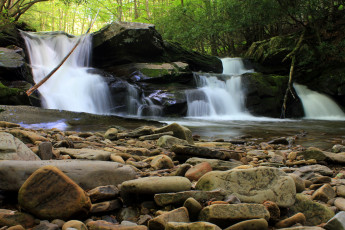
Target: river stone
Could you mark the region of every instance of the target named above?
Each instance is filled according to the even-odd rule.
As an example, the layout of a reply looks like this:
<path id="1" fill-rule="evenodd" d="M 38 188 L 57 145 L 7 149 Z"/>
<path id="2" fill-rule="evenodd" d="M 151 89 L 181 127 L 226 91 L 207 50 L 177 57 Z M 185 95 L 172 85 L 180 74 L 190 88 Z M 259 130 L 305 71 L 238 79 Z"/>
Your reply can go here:
<path id="1" fill-rule="evenodd" d="M 172 123 L 172 124 L 165 126 L 161 128 L 158 128 L 154 130 L 154 133 L 159 133 L 171 131 L 173 132 L 173 136 L 178 138 L 181 139 L 185 140 L 190 144 L 194 144 L 194 143 L 191 130 L 190 130 L 187 128 L 176 123 Z"/>
<path id="2" fill-rule="evenodd" d="M 107 212 L 122 208 L 122 203 L 119 199 L 115 199 L 117 200 L 105 201 L 100 203 L 96 203 L 92 204 L 90 211 L 90 213 L 94 213 Z"/>
<path id="3" fill-rule="evenodd" d="M 147 227 L 142 225 L 130 226 L 124 226 L 112 223 L 102 220 L 99 220 L 95 221 L 91 221 L 87 223 L 88 230 L 145 230 L 149 229 Z"/>
<path id="4" fill-rule="evenodd" d="M 39 159 L 46 160 L 51 160 L 53 157 L 53 147 L 51 142 L 43 142 L 39 144 L 38 149 L 38 156 L 41 158 Z"/>
<path id="5" fill-rule="evenodd" d="M 163 193 L 155 194 L 154 199 L 157 205 L 162 206 L 166 206 L 172 204 L 180 204 L 184 203 L 187 199 L 191 197 L 201 202 L 202 201 L 214 199 L 219 200 L 223 200 L 226 196 L 227 195 L 224 190 L 206 191 L 202 191 L 193 190 L 189 191 L 185 191 L 173 193 Z"/>
<path id="6" fill-rule="evenodd" d="M 296 196 L 296 200 L 295 204 L 290 207 L 289 209 L 292 214 L 295 214 L 300 212 L 304 214 L 306 218 L 306 225 L 311 226 L 315 226 L 326 222 L 331 218 L 334 216 L 334 212 L 328 207 L 322 204 L 313 201 L 306 196 L 301 194 L 297 194 Z"/>
<path id="7" fill-rule="evenodd" d="M 51 160 L 49 161 L 0 161 L 0 190 L 18 191 L 27 178 L 35 171 L 40 168 L 47 165 L 52 165 L 58 168 L 85 190 L 93 189 L 99 186 L 110 185 L 116 185 L 120 184 L 124 181 L 131 180 L 136 178 L 136 172 L 129 166 L 125 166 L 115 162 L 96 161 L 78 160 Z"/>
<path id="8" fill-rule="evenodd" d="M 261 204 L 251 204 L 245 203 L 247 204 L 215 204 L 208 206 L 201 210 L 199 217 L 199 220 L 210 222 L 216 224 L 221 227 L 226 227 L 235 222 L 243 220 L 252 219 L 257 219 L 262 218 L 269 221 L 270 215 L 267 209 Z"/>
<path id="9" fill-rule="evenodd" d="M 292 226 L 298 223 L 304 225 L 305 225 L 306 219 L 305 215 L 302 213 L 298 213 L 294 215 L 278 222 L 275 226 L 277 228 L 284 228 Z"/>
<path id="10" fill-rule="evenodd" d="M 138 139 L 142 141 L 147 140 L 156 140 L 163 136 L 167 135 L 169 136 L 173 136 L 174 133 L 171 131 L 167 131 L 169 132 L 165 132 L 156 134 L 147 135 L 138 137 L 140 138 Z"/>
<path id="11" fill-rule="evenodd" d="M 106 186 L 100 186 L 88 191 L 87 193 L 91 200 L 93 202 L 101 200 L 110 199 L 117 197 L 119 194 L 119 190 L 116 186 L 112 185 L 108 185 Z"/>
<path id="12" fill-rule="evenodd" d="M 152 168 L 156 169 L 154 170 L 163 169 L 170 169 L 174 167 L 174 164 L 172 160 L 169 156 L 163 155 L 158 155 L 153 158 L 150 164 Z"/>
<path id="13" fill-rule="evenodd" d="M 332 147 L 332 152 L 335 153 L 345 152 L 345 146 L 343 145 L 337 144 Z"/>
<path id="14" fill-rule="evenodd" d="M 40 220 L 40 224 L 35 226 L 35 227 L 31 229 L 33 230 L 60 230 L 59 226 L 56 224 L 50 223 L 49 221 L 45 220 L 41 221 Z"/>
<path id="15" fill-rule="evenodd" d="M 218 159 L 225 160 L 230 158 L 230 156 L 228 153 L 210 149 L 206 147 L 201 147 L 190 145 L 173 145 L 170 150 L 176 154 L 176 155 L 186 157 L 201 157 L 205 158 Z"/>
<path id="16" fill-rule="evenodd" d="M 18 124 L 4 121 L 0 121 L 0 127 L 7 128 L 11 128 L 20 127 L 20 125 Z"/>
<path id="17" fill-rule="evenodd" d="M 108 161 L 110 158 L 111 152 L 106 151 L 102 150 L 89 149 L 85 148 L 81 149 L 61 148 L 55 149 L 61 152 L 60 153 L 60 154 L 67 155 L 71 156 L 72 158 L 81 159 L 91 160 Z"/>
<path id="18" fill-rule="evenodd" d="M 209 159 L 194 157 L 187 159 L 186 163 L 191 165 L 195 165 L 199 164 L 203 162 L 208 162 L 211 166 L 213 170 L 218 170 L 223 171 L 232 169 L 237 167 L 243 165 L 243 163 L 239 161 L 232 160 L 226 161 L 215 159 Z"/>
<path id="19" fill-rule="evenodd" d="M 227 228 L 224 230 L 267 230 L 268 228 L 268 222 L 264 219 L 254 219 L 250 220 L 242 221 Z"/>
<path id="20" fill-rule="evenodd" d="M 235 169 L 223 172 L 217 171 L 213 171 L 206 174 L 200 178 L 196 185 L 196 189 L 209 191 L 215 189 L 225 189 L 228 193 L 232 193 L 243 202 L 254 203 L 261 203 L 267 200 L 274 201 L 279 207 L 288 207 L 294 204 L 296 192 L 295 184 L 292 178 L 282 171 L 276 168 L 266 167 L 258 167 L 260 168 L 244 169 Z"/>
<path id="21" fill-rule="evenodd" d="M 168 222 L 165 227 L 165 230 L 222 230 L 217 225 L 207 222 L 198 221 L 198 222 L 185 223 L 177 222 Z"/>
<path id="22" fill-rule="evenodd" d="M 35 218 L 32 216 L 28 214 L 16 211 L 5 209 L 0 209 L 0 227 L 7 226 L 12 226 L 21 225 L 25 227 L 26 228 L 30 228 L 34 226 L 35 224 Z"/>
<path id="23" fill-rule="evenodd" d="M 32 161 L 36 161 L 41 159 L 34 153 L 21 141 L 17 138 L 12 135 L 12 134 L 4 132 L 0 132 L 0 160 L 17 160 Z"/>
<path id="24" fill-rule="evenodd" d="M 345 199 L 341 197 L 339 197 L 335 199 L 334 204 L 340 211 L 345 211 Z"/>
<path id="25" fill-rule="evenodd" d="M 303 192 L 305 189 L 305 181 L 297 175 L 292 173 L 291 174 L 287 174 L 293 179 L 295 183 L 296 188 L 296 192 L 299 193 Z"/>
<path id="26" fill-rule="evenodd" d="M 86 226 L 83 222 L 76 220 L 71 220 L 67 222 L 62 226 L 62 230 L 68 230 L 69 228 L 73 228 L 77 230 L 88 230 Z"/>
<path id="27" fill-rule="evenodd" d="M 127 197 L 129 200 L 133 199 L 133 195 L 139 196 L 144 195 L 153 195 L 158 193 L 177 192 L 191 190 L 191 182 L 187 178 L 183 177 L 173 176 L 168 177 L 149 177 L 126 181 L 122 183 L 121 188 L 121 195 L 126 201 Z"/>
<path id="28" fill-rule="evenodd" d="M 116 136 L 119 138 L 124 138 L 129 137 L 134 138 L 139 137 L 145 135 L 150 135 L 154 133 L 154 131 L 155 127 L 151 126 L 142 126 L 140 127 L 135 129 L 129 132 L 124 133 L 120 133 Z"/>
<path id="29" fill-rule="evenodd" d="M 159 147 L 166 148 L 170 148 L 175 145 L 188 145 L 189 143 L 185 140 L 180 139 L 169 135 L 163 135 L 158 139 L 157 144 Z"/>
<path id="30" fill-rule="evenodd" d="M 91 206 L 90 200 L 85 191 L 81 188 L 60 170 L 53 166 L 48 165 L 37 170 L 27 179 L 18 192 L 18 202 L 21 207 L 39 218 L 52 220 L 55 219 L 62 219 L 66 220 L 75 217 L 82 217 L 87 215 Z"/>
<path id="31" fill-rule="evenodd" d="M 320 200 L 326 203 L 331 199 L 333 199 L 336 195 L 336 194 L 333 188 L 328 184 L 324 184 L 323 186 L 318 189 L 313 193 L 312 198 L 314 200 Z"/>
<path id="32" fill-rule="evenodd" d="M 192 181 L 198 181 L 202 176 L 208 172 L 212 171 L 212 169 L 211 165 L 207 162 L 203 162 L 203 163 L 198 164 L 191 168 L 185 173 L 185 177 Z"/>
<path id="33" fill-rule="evenodd" d="M 345 213 L 344 211 L 340 211 L 342 212 L 339 212 L 324 225 L 324 228 L 327 230 L 345 230 Z"/>
<path id="34" fill-rule="evenodd" d="M 148 226 L 150 230 L 164 230 L 168 222 L 189 222 L 189 218 L 188 211 L 185 207 L 180 207 L 182 208 L 175 209 L 169 212 L 167 212 L 158 216 L 154 218 L 148 222 Z"/>
<path id="35" fill-rule="evenodd" d="M 301 178 L 306 179 L 305 176 L 306 176 L 311 173 L 318 173 L 325 176 L 333 176 L 333 170 L 332 170 L 326 166 L 317 164 L 313 165 L 310 165 L 301 167 L 297 169 L 294 173 L 301 177 Z"/>
<path id="36" fill-rule="evenodd" d="M 13 130 L 9 131 L 12 135 L 16 137 L 25 143 L 30 143 L 35 144 L 36 141 L 40 141 L 45 142 L 49 141 L 48 139 L 34 132 L 30 131 L 21 130 L 17 129 L 11 129 Z"/>
<path id="37" fill-rule="evenodd" d="M 118 130 L 115 128 L 111 128 L 109 129 L 108 129 L 104 135 L 105 140 L 106 139 L 113 140 L 117 140 Z"/>
<path id="38" fill-rule="evenodd" d="M 193 221 L 197 220 L 199 214 L 203 207 L 202 206 L 197 200 L 191 197 L 184 202 L 183 206 L 187 208 L 190 218 Z"/>

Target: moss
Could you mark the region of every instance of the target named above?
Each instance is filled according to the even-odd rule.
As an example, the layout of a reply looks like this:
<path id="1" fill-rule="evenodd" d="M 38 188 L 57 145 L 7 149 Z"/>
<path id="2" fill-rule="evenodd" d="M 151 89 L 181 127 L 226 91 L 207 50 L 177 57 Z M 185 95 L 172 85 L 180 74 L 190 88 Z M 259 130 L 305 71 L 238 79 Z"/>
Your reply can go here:
<path id="1" fill-rule="evenodd" d="M 11 88 L 7 87 L 0 82 L 0 97 L 6 97 L 15 96 L 19 95 L 22 91 L 22 90 L 15 88 Z"/>
<path id="2" fill-rule="evenodd" d="M 152 78 L 159 77 L 166 75 L 171 74 L 171 71 L 166 69 L 151 69 L 143 68 L 145 69 L 141 69 L 140 72 L 147 76 Z"/>

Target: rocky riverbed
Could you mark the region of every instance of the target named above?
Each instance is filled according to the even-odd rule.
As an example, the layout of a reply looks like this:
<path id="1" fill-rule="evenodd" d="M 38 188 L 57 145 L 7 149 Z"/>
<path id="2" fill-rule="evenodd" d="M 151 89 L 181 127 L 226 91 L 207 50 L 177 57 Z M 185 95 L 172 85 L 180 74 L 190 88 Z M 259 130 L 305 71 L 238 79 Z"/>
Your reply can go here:
<path id="1" fill-rule="evenodd" d="M 37 230 L 46 229 L 108 230 L 115 229 L 255 229 L 345 229 L 345 171 L 342 166 L 345 162 L 345 146 L 339 143 L 333 147 L 331 151 L 323 151 L 314 147 L 306 148 L 294 143 L 300 134 L 293 136 L 277 138 L 267 142 L 258 142 L 256 138 L 245 138 L 241 141 L 225 141 L 221 139 L 212 141 L 201 140 L 188 129 L 175 123 L 161 127 L 151 126 L 142 126 L 136 129 L 124 129 L 118 126 L 109 128 L 106 132 L 87 132 L 63 131 L 56 129 L 26 129 L 15 123 L 0 120 L 0 229 L 33 229 Z"/>

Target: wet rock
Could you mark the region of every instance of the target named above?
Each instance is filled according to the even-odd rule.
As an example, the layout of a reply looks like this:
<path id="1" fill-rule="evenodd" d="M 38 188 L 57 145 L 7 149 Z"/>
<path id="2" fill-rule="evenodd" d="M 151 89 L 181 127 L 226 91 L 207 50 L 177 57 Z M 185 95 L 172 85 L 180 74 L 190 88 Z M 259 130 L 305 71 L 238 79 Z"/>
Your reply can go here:
<path id="1" fill-rule="evenodd" d="M 156 134 L 141 136 L 140 135 L 139 140 L 156 140 L 163 136 L 173 136 L 174 132 L 173 134 L 173 131 L 167 131 L 169 132 L 165 132 Z"/>
<path id="2" fill-rule="evenodd" d="M 238 161 L 234 161 L 232 160 L 226 161 L 214 159 L 209 159 L 194 157 L 190 158 L 185 162 L 191 165 L 195 165 L 204 162 L 208 162 L 211 166 L 213 170 L 217 170 L 224 171 L 232 169 L 239 166 L 243 165 L 244 164 Z"/>
<path id="3" fill-rule="evenodd" d="M 62 230 L 67 230 L 69 228 L 73 228 L 77 230 L 88 230 L 86 226 L 83 222 L 76 220 L 71 220 L 67 222 L 62 226 Z"/>
<path id="4" fill-rule="evenodd" d="M 345 199 L 343 198 L 339 198 L 341 197 L 335 199 L 334 204 L 339 210 L 344 211 L 345 211 Z"/>
<path id="5" fill-rule="evenodd" d="M 104 135 L 105 140 L 106 139 L 113 140 L 117 140 L 118 130 L 115 128 L 111 128 L 109 129 L 108 129 Z"/>
<path id="6" fill-rule="evenodd" d="M 213 198 L 217 200 L 223 200 L 226 196 L 226 195 L 225 191 L 221 190 L 208 191 L 204 191 L 190 190 L 192 191 L 187 191 L 172 193 L 163 193 L 155 194 L 154 199 L 157 205 L 162 206 L 166 206 L 172 204 L 180 204 L 184 203 L 187 199 L 191 197 L 197 200 L 198 201 L 202 201 L 209 200 Z"/>
<path id="7" fill-rule="evenodd" d="M 170 177 L 155 177 L 141 178 L 133 180 L 126 181 L 122 183 L 121 188 L 121 195 L 124 199 L 128 201 L 133 200 L 136 196 L 149 195 L 153 195 L 158 193 L 175 192 L 185 191 L 191 189 L 191 182 L 187 178 L 183 177 L 172 176 Z"/>
<path id="8" fill-rule="evenodd" d="M 117 146 L 118 147 L 114 147 L 115 151 L 119 151 L 121 152 L 130 154 L 140 156 L 150 156 L 150 151 L 146 148 L 127 147 Z M 109 149 L 104 149 L 107 150 Z"/>
<path id="9" fill-rule="evenodd" d="M 180 164 L 176 171 L 173 172 L 169 175 L 174 176 L 185 176 L 185 174 L 192 166 L 189 164 L 182 164 L 181 166 Z"/>
<path id="10" fill-rule="evenodd" d="M 20 127 L 20 125 L 18 124 L 4 121 L 0 121 L 0 127 L 7 128 L 11 128 Z"/>
<path id="11" fill-rule="evenodd" d="M 60 219 L 56 219 L 50 222 L 53 224 L 59 225 L 58 226 L 59 228 L 63 228 L 62 227 L 66 222 Z"/>
<path id="12" fill-rule="evenodd" d="M 211 165 L 207 162 L 203 162 L 203 163 L 198 164 L 191 168 L 186 172 L 185 177 L 186 177 L 191 181 L 198 181 L 202 176 L 208 172 L 212 171 L 212 169 Z"/>
<path id="13" fill-rule="evenodd" d="M 196 185 L 196 189 L 209 191 L 215 189 L 223 189 L 230 193 L 234 193 L 242 202 L 262 203 L 266 200 L 274 201 L 281 207 L 290 207 L 295 201 L 296 190 L 293 179 L 279 169 L 267 167 L 258 167 L 260 168 L 246 169 L 235 169 L 224 172 L 214 171 L 207 173 L 201 178 L 199 180 Z"/>
<path id="14" fill-rule="evenodd" d="M 266 143 L 270 144 L 276 144 L 289 145 L 289 142 L 287 138 L 283 137 L 279 138 L 273 139 L 270 141 Z"/>
<path id="15" fill-rule="evenodd" d="M 190 197 L 184 202 L 183 206 L 187 209 L 191 220 L 193 221 L 197 220 L 197 219 L 202 208 L 201 204 L 196 200 L 194 198 Z"/>
<path id="16" fill-rule="evenodd" d="M 345 146 L 344 145 L 336 144 L 338 145 L 334 145 L 332 148 L 332 152 L 335 153 L 345 152 Z"/>
<path id="17" fill-rule="evenodd" d="M 149 220 L 153 219 L 152 218 L 150 215 L 144 214 L 146 215 L 141 215 L 140 214 L 139 219 L 137 223 L 137 224 L 142 225 L 147 225 Z"/>
<path id="18" fill-rule="evenodd" d="M 185 140 L 180 139 L 172 136 L 167 135 L 163 135 L 158 139 L 157 144 L 159 147 L 166 148 L 170 148 L 175 145 L 188 145 L 188 142 Z"/>
<path id="19" fill-rule="evenodd" d="M 95 221 L 91 221 L 87 223 L 88 230 L 145 230 L 149 229 L 147 227 L 142 225 L 132 226 L 123 226 L 105 221 L 103 220 L 99 220 Z"/>
<path id="20" fill-rule="evenodd" d="M 53 166 L 45 166 L 34 172 L 25 182 L 20 189 L 18 195 L 18 202 L 21 207 L 38 217 L 44 219 L 62 219 L 66 220 L 73 217 L 77 217 L 86 216 L 91 206 L 90 200 L 86 193 L 73 181 L 60 170 Z"/>
<path id="21" fill-rule="evenodd" d="M 17 160 L 32 161 L 36 161 L 41 159 L 34 153 L 20 140 L 9 133 L 4 132 L 0 132 L 0 160 Z"/>
<path id="22" fill-rule="evenodd" d="M 43 142 L 39 144 L 38 149 L 38 156 L 39 156 L 41 160 L 49 160 L 53 158 L 53 154 L 52 143 L 50 142 Z"/>
<path id="23" fill-rule="evenodd" d="M 223 228 L 228 226 L 235 221 L 239 221 L 249 219 L 255 219 L 262 218 L 268 221 L 270 215 L 266 208 L 261 204 L 215 204 L 206 207 L 202 209 L 199 216 L 199 220 L 210 222 L 215 224 Z"/>
<path id="24" fill-rule="evenodd" d="M 24 228 L 29 228 L 34 226 L 35 225 L 35 221 L 34 217 L 28 214 L 16 211 L 5 209 L 0 209 L 0 227 L 5 226 L 13 226 L 20 225 L 26 227 Z"/>
<path id="25" fill-rule="evenodd" d="M 305 225 L 306 221 L 306 218 L 304 214 L 302 213 L 298 213 L 286 219 L 279 221 L 275 226 L 275 227 L 280 228 L 284 228 L 292 226 L 298 223 L 304 225 Z"/>
<path id="26" fill-rule="evenodd" d="M 165 155 L 159 155 L 155 157 L 154 157 L 151 162 L 150 164 L 152 168 L 157 169 L 155 170 L 162 169 L 170 169 L 174 167 L 174 164 L 170 157 L 169 157 Z"/>
<path id="27" fill-rule="evenodd" d="M 329 168 L 328 167 L 323 165 L 316 164 L 314 165 L 303 166 L 297 169 L 294 173 L 301 177 L 301 178 L 306 179 L 305 176 L 306 176 L 311 173 L 318 173 L 325 176 L 331 176 L 333 175 L 333 171 Z"/>
<path id="28" fill-rule="evenodd" d="M 159 133 L 171 131 L 173 132 L 173 136 L 178 138 L 181 139 L 185 140 L 190 144 L 194 144 L 192 133 L 189 129 L 176 123 L 172 123 L 172 124 L 154 130 L 154 133 Z"/>
<path id="29" fill-rule="evenodd" d="M 267 230 L 268 228 L 268 222 L 264 219 L 254 219 L 250 220 L 242 221 L 227 228 L 224 229 L 227 230 L 243 230 L 247 229 L 254 230 Z"/>
<path id="30" fill-rule="evenodd" d="M 49 161 L 0 161 L 0 174 L 2 177 L 0 181 L 0 190 L 5 190 L 18 191 L 21 186 L 32 173 L 43 166 L 50 165 L 58 167 L 63 172 L 85 190 L 95 188 L 99 186 L 110 185 L 108 184 L 116 185 L 120 184 L 124 181 L 131 180 L 136 178 L 136 173 L 131 167 L 122 165 L 115 162 L 96 161 L 78 160 L 53 160 Z"/>
<path id="31" fill-rule="evenodd" d="M 151 126 L 143 126 L 126 133 L 120 133 L 116 136 L 120 139 L 121 138 L 123 138 L 129 137 L 134 138 L 139 137 L 145 135 L 150 135 L 154 133 L 154 131 L 155 127 Z"/>
<path id="32" fill-rule="evenodd" d="M 279 220 L 280 216 L 280 211 L 279 206 L 275 203 L 271 201 L 266 201 L 264 202 L 263 203 L 263 204 L 268 211 L 269 211 L 270 215 L 270 220 L 274 221 L 275 222 Z"/>
<path id="33" fill-rule="evenodd" d="M 185 223 L 175 222 L 168 222 L 166 226 L 165 225 L 165 230 L 222 230 L 218 226 L 211 223 L 198 221 L 200 222 Z"/>
<path id="34" fill-rule="evenodd" d="M 296 192 L 299 193 L 303 192 L 305 189 L 305 181 L 297 175 L 292 173 L 291 174 L 287 174 L 293 179 L 295 183 L 296 188 Z"/>
<path id="35" fill-rule="evenodd" d="M 304 214 L 306 218 L 306 225 L 311 226 L 315 226 L 326 222 L 331 218 L 334 216 L 334 212 L 328 207 L 317 202 L 315 202 L 311 200 L 306 196 L 301 194 L 297 194 L 296 197 L 296 201 L 294 205 L 290 207 L 291 214 L 295 214 L 300 212 Z"/>
<path id="36" fill-rule="evenodd" d="M 174 145 L 170 150 L 176 154 L 176 155 L 186 157 L 199 157 L 215 159 L 220 159 L 222 160 L 229 159 L 229 154 L 217 150 L 213 150 L 205 147 L 199 147 L 191 145 Z"/>
<path id="37" fill-rule="evenodd" d="M 117 220 L 120 222 L 125 221 L 129 221 L 136 222 L 138 217 L 140 214 L 138 208 L 129 206 L 131 207 L 125 207 L 120 210 L 117 215 Z"/>
<path id="38" fill-rule="evenodd" d="M 328 184 L 324 184 L 324 185 L 315 191 L 312 197 L 313 200 L 320 200 L 326 203 L 331 199 L 333 199 L 336 195 L 336 194 L 332 187 Z"/>
<path id="39" fill-rule="evenodd" d="M 308 149 L 300 153 L 300 155 L 304 155 L 303 156 L 306 160 L 310 159 L 314 159 L 318 161 L 324 161 L 340 163 L 344 163 L 345 161 L 345 155 L 341 154 L 337 154 L 329 152 L 321 151 L 320 149 L 313 147 L 309 147 Z"/>
<path id="40" fill-rule="evenodd" d="M 109 199 L 116 198 L 119 194 L 119 190 L 116 186 L 112 185 L 107 185 L 105 186 L 100 186 L 88 191 L 87 193 L 91 200 L 91 202 L 92 202 Z"/>
<path id="41" fill-rule="evenodd" d="M 71 156 L 73 158 L 80 159 L 93 160 L 108 161 L 110 158 L 111 153 L 107 151 L 91 149 L 83 148 L 85 149 L 80 149 L 62 148 L 58 148 L 60 149 L 55 149 L 60 151 L 60 154 L 67 155 Z"/>
<path id="42" fill-rule="evenodd" d="M 40 224 L 34 227 L 33 230 L 59 230 L 60 228 L 59 229 L 58 225 L 51 223 L 48 221 L 40 221 Z"/>
<path id="43" fill-rule="evenodd" d="M 158 216 L 154 218 L 148 222 L 148 226 L 150 230 L 164 230 L 168 222 L 187 222 L 191 221 L 189 219 L 188 210 L 184 207 L 183 207 L 167 212 Z"/>
<path id="44" fill-rule="evenodd" d="M 96 203 L 92 204 L 90 211 L 90 213 L 98 213 L 112 211 L 118 209 L 120 209 L 122 207 L 122 203 L 119 199 L 115 199 L 117 200 L 106 201 L 98 203 Z"/>
<path id="45" fill-rule="evenodd" d="M 327 230 L 345 230 L 345 213 L 344 211 L 340 211 L 342 212 L 337 213 L 334 217 L 329 220 L 324 227 Z"/>
<path id="46" fill-rule="evenodd" d="M 47 142 L 48 140 L 48 139 L 34 132 L 30 131 L 21 130 L 17 129 L 12 129 L 10 132 L 11 134 L 19 139 L 25 143 L 30 143 L 35 144 L 36 141 L 40 141 Z"/>

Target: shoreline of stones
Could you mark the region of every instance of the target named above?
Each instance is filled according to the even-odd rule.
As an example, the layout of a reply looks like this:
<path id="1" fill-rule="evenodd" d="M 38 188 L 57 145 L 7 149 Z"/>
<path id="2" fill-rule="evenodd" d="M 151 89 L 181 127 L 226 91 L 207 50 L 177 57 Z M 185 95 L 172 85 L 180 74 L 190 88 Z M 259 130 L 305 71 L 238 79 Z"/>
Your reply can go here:
<path id="1" fill-rule="evenodd" d="M 187 128 L 175 123 L 162 127 L 145 126 L 132 130 L 124 130 L 120 128 L 110 128 L 104 133 L 65 131 L 54 129 L 26 129 L 17 124 L 0 121 L 0 230 L 40 229 L 59 230 L 68 230 L 150 229 L 154 230 L 167 229 L 224 229 L 228 230 L 251 229 L 319 229 L 336 230 L 345 229 L 345 171 L 343 167 L 345 160 L 345 146 L 337 144 L 328 152 L 312 147 L 306 148 L 293 143 L 298 136 L 277 138 L 270 141 L 257 143 L 248 139 L 230 142 L 222 140 L 208 141 L 200 140 Z"/>

